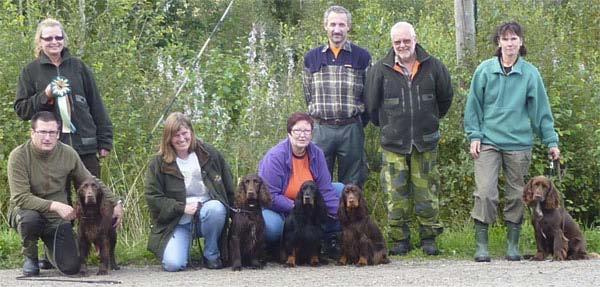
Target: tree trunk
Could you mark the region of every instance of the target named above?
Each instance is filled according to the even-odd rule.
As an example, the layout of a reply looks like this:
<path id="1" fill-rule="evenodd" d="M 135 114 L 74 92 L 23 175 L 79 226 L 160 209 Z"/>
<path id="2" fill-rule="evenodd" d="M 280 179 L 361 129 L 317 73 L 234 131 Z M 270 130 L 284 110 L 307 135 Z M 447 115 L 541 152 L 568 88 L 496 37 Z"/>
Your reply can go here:
<path id="1" fill-rule="evenodd" d="M 85 44 L 86 40 L 86 25 L 85 4 L 85 0 L 79 0 L 79 11 L 81 19 L 80 18 L 81 24 L 80 22 L 81 33 L 80 37 L 81 41 L 79 48 L 78 55 L 83 58 Z"/>
<path id="2" fill-rule="evenodd" d="M 455 12 L 456 42 L 456 53 L 458 66 L 461 67 L 472 69 L 472 63 L 471 56 L 475 54 L 476 50 L 475 35 L 475 0 L 454 0 Z"/>

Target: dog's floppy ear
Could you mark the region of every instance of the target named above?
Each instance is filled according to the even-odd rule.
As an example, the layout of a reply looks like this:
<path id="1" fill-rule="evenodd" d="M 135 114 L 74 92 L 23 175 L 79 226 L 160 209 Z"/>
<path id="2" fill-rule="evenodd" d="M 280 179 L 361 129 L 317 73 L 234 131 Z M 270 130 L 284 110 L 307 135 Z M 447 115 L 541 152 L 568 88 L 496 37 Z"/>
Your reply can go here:
<path id="1" fill-rule="evenodd" d="M 324 223 L 327 218 L 328 214 L 328 212 L 327 207 L 325 203 L 324 198 L 317 186 L 315 184 L 315 207 L 319 216 Z"/>
<path id="2" fill-rule="evenodd" d="M 272 203 L 271 195 L 266 185 L 262 179 L 263 178 L 261 178 L 257 176 L 259 180 L 259 186 L 258 190 L 259 194 L 259 199 L 261 207 L 270 207 Z"/>
<path id="3" fill-rule="evenodd" d="M 525 205 L 529 205 L 533 200 L 533 183 L 534 179 L 532 177 L 524 187 L 523 192 L 522 199 L 525 204 Z"/>
<path id="4" fill-rule="evenodd" d="M 112 204 L 109 200 L 107 200 L 106 196 L 109 192 L 108 188 L 102 181 L 97 178 L 94 179 L 95 184 L 97 187 L 97 195 L 96 193 L 97 200 L 97 204 L 101 205 L 100 211 L 102 215 L 112 219 L 113 209 L 114 208 Z"/>
<path id="5" fill-rule="evenodd" d="M 360 206 L 359 207 L 360 212 L 362 213 L 361 215 L 365 217 L 369 215 L 368 212 L 368 208 L 366 198 L 363 190 L 358 187 L 357 187 L 359 198 L 360 196 L 359 202 Z"/>
<path id="6" fill-rule="evenodd" d="M 546 179 L 548 180 L 548 190 L 545 199 L 544 205 L 546 209 L 555 209 L 559 207 L 560 205 L 560 199 L 559 192 L 552 181 L 550 179 Z"/>
<path id="7" fill-rule="evenodd" d="M 346 195 L 345 191 L 347 187 L 348 186 L 345 186 L 340 197 L 338 209 L 337 213 L 338 217 L 339 220 L 342 225 L 348 222 L 348 217 L 349 219 L 346 209 Z"/>
<path id="8" fill-rule="evenodd" d="M 235 192 L 234 204 L 236 208 L 240 208 L 245 203 L 246 199 L 245 180 L 245 176 L 238 181 L 238 186 Z"/>

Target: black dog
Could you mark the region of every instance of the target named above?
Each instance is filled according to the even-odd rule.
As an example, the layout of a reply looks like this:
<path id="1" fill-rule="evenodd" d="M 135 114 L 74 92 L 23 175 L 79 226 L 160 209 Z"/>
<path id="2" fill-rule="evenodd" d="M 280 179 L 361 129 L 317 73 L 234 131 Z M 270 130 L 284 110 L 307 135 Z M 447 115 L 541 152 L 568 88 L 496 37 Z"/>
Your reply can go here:
<path id="1" fill-rule="evenodd" d="M 294 207 L 291 214 L 285 220 L 283 235 L 283 241 L 287 258 L 286 265 L 289 267 L 294 267 L 298 264 L 309 264 L 312 266 L 318 266 L 320 262 L 319 257 L 321 246 L 320 242 L 323 235 L 323 231 L 320 225 L 326 220 L 327 212 L 323 197 L 313 181 L 306 181 L 302 185 L 294 203 Z"/>
<path id="2" fill-rule="evenodd" d="M 262 207 L 269 207 L 271 204 L 271 196 L 261 178 L 257 174 L 245 176 L 239 183 L 235 196 L 235 210 L 233 215 L 232 224 L 229 235 L 230 235 L 229 242 L 232 267 L 233 271 L 240 271 L 243 265 L 254 269 L 263 267 L 265 262 L 264 256 L 265 244 L 265 225 L 262 213 Z"/>
<path id="3" fill-rule="evenodd" d="M 101 262 L 97 275 L 107 275 L 109 265 L 112 270 L 120 270 L 115 260 L 115 248 L 117 239 L 116 230 L 112 227 L 113 204 L 104 196 L 108 188 L 95 178 L 87 178 L 81 185 L 77 191 L 78 201 L 76 208 L 76 212 L 79 219 L 78 233 L 81 266 L 80 273 L 84 275 L 87 273 L 86 259 L 88 255 L 90 247 L 90 243 L 93 243 L 99 251 Z"/>

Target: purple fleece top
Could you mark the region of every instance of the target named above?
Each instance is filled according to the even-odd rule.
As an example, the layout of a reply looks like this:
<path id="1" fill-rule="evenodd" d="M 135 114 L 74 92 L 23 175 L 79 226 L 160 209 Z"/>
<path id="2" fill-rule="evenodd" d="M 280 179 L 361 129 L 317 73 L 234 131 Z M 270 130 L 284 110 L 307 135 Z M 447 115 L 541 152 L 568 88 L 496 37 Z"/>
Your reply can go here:
<path id="1" fill-rule="evenodd" d="M 259 175 L 265 182 L 272 196 L 272 205 L 270 209 L 276 212 L 286 215 L 290 213 L 294 205 L 294 201 L 284 195 L 290 179 L 292 166 L 292 151 L 289 139 L 286 138 L 273 147 L 268 151 L 260 162 L 258 170 Z M 333 218 L 337 218 L 337 211 L 339 203 L 339 199 L 332 185 L 331 176 L 327 167 L 326 161 L 322 150 L 311 142 L 307 147 L 310 169 L 312 176 L 324 199 L 328 210 L 328 214 Z"/>

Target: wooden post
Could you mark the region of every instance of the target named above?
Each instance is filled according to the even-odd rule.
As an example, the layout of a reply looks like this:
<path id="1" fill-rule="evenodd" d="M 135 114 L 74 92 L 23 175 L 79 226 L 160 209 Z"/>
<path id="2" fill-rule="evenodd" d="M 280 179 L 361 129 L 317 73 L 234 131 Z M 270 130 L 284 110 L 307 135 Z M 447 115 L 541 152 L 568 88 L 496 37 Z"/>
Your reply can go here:
<path id="1" fill-rule="evenodd" d="M 455 12 L 456 42 L 456 51 L 457 63 L 459 67 L 472 68 L 470 57 L 476 53 L 475 30 L 475 0 L 454 0 Z"/>

